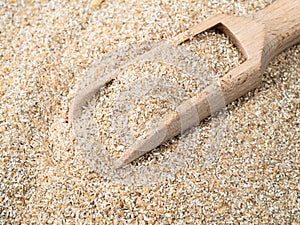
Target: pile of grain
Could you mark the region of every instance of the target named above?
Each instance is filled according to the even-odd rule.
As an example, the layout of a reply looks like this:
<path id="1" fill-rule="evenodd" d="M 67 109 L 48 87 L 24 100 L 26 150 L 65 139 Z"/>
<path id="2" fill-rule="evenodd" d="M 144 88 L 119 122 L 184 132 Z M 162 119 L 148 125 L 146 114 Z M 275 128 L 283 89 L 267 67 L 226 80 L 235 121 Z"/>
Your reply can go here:
<path id="1" fill-rule="evenodd" d="M 38 1 L 0 1 L 0 94 L 1 98 L 0 117 L 0 224 L 54 223 L 79 224 L 277 224 L 299 224 L 299 164 L 300 135 L 299 128 L 299 66 L 300 50 L 299 45 L 285 51 L 273 60 L 265 73 L 261 87 L 228 106 L 221 116 L 210 119 L 177 140 L 176 149 L 182 148 L 195 154 L 168 177 L 166 171 L 172 156 L 171 143 L 131 166 L 131 170 L 112 176 L 112 172 L 91 166 L 82 156 L 85 149 L 78 148 L 80 141 L 68 124 L 67 117 L 70 104 L 76 92 L 77 85 L 88 70 L 103 54 L 118 48 L 125 43 L 137 43 L 170 38 L 211 15 L 221 13 L 244 15 L 263 8 L 273 1 L 269 0 L 237 1 L 154 1 L 105 1 L 98 7 L 90 9 L 88 1 Z M 220 34 L 209 33 L 207 38 L 201 35 L 205 47 L 197 51 L 200 55 L 208 49 L 204 58 L 208 68 L 216 76 L 220 76 L 238 63 L 241 58 L 226 39 L 221 48 L 216 42 Z M 101 91 L 98 97 L 94 98 L 83 114 L 86 118 L 85 128 L 90 126 L 89 121 L 95 121 L 89 134 L 98 133 L 105 120 L 100 120 L 99 115 L 106 115 L 103 104 L 111 101 L 101 99 Z M 151 184 L 147 182 L 140 186 L 119 182 L 126 172 L 137 172 L 155 169 L 154 179 L 159 176 L 157 164 L 167 162 L 163 170 L 163 179 Z M 162 65 L 146 67 L 147 63 L 133 66 L 131 76 L 140 74 L 137 69 L 145 69 L 146 74 Z M 157 99 L 148 99 L 150 108 L 149 113 L 166 108 L 159 106 Z M 213 143 L 221 119 L 223 123 L 221 143 Z M 110 134 L 104 130 L 99 138 L 105 142 Z M 132 109 L 136 112 L 145 105 L 138 104 Z M 138 134 L 133 122 L 130 126 L 133 134 Z M 112 83 L 110 87 L 122 88 L 121 83 Z M 143 116 L 132 113 L 132 121 Z M 220 59 L 211 58 L 218 50 Z M 113 89 L 107 88 L 108 95 L 115 94 Z M 171 74 L 177 70 L 165 68 Z M 181 97 L 189 96 L 186 92 Z"/>

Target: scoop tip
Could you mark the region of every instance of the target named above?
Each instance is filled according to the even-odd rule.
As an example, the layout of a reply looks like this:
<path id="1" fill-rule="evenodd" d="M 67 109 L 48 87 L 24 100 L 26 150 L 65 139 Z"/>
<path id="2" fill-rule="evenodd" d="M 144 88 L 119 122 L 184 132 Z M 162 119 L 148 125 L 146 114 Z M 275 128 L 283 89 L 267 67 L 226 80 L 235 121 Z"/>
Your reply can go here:
<path id="1" fill-rule="evenodd" d="M 113 169 L 117 170 L 120 169 L 124 168 L 127 164 L 128 163 L 126 163 L 119 159 L 119 160 L 116 161 L 113 165 Z"/>

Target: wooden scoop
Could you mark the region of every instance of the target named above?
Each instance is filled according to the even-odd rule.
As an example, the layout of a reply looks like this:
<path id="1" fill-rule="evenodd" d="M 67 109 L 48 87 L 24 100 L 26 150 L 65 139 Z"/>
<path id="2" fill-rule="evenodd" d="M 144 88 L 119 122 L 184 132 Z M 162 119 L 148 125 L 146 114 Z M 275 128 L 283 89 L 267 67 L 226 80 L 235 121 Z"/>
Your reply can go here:
<path id="1" fill-rule="evenodd" d="M 246 61 L 228 73 L 214 84 L 208 87 L 198 95 L 184 102 L 177 108 L 176 112 L 166 115 L 157 129 L 149 133 L 146 138 L 137 141 L 129 148 L 125 151 L 117 161 L 115 167 L 120 168 L 136 159 L 160 145 L 162 143 L 177 135 L 191 127 L 196 125 L 202 120 L 238 98 L 257 87 L 261 81 L 263 72 L 274 57 L 284 50 L 300 42 L 300 0 L 277 0 L 276 2 L 251 16 L 247 17 L 239 17 L 224 15 L 217 15 L 193 27 L 187 32 L 178 35 L 172 41 L 176 46 L 188 40 L 192 37 L 211 28 L 217 28 L 229 36 L 242 52 L 246 59 Z"/>
<path id="2" fill-rule="evenodd" d="M 193 27 L 187 31 L 175 37 L 171 40 L 176 46 L 196 35 L 211 28 L 215 28 L 219 29 L 229 36 L 242 52 L 247 60 L 244 63 L 232 70 L 198 95 L 184 102 L 178 106 L 176 111 L 164 117 L 158 128 L 152 131 L 143 139 L 139 139 L 129 148 L 124 152 L 116 163 L 116 168 L 121 167 L 129 163 L 160 145 L 162 143 L 196 125 L 202 120 L 248 92 L 254 89 L 260 84 L 263 72 L 271 60 L 278 54 L 285 49 L 300 42 L 300 0 L 277 0 L 275 3 L 249 17 L 239 17 L 224 15 L 217 15 Z M 130 59 L 135 58 L 143 54 L 143 51 L 136 50 L 131 53 L 129 48 L 125 57 L 118 60 L 104 61 L 99 70 L 105 71 L 102 77 L 97 77 L 97 71 L 93 71 L 87 78 L 82 81 L 69 112 L 69 122 L 78 117 L 82 110 L 82 106 L 88 102 L 98 91 L 116 77 L 110 73 Z"/>

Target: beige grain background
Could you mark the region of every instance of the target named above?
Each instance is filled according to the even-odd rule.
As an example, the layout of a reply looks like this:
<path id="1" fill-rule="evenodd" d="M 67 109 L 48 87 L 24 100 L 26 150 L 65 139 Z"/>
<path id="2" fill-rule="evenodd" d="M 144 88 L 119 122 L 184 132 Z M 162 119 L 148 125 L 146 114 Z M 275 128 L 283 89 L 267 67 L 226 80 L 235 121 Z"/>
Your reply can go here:
<path id="1" fill-rule="evenodd" d="M 295 46 L 285 51 L 273 60 L 265 73 L 262 85 L 255 91 L 228 106 L 228 128 L 225 132 L 224 142 L 216 160 L 208 166 L 187 168 L 179 171 L 175 179 L 169 180 L 153 185 L 144 185 L 139 187 L 111 182 L 109 178 L 93 171 L 87 163 L 79 157 L 80 151 L 75 146 L 67 120 L 68 109 L 76 91 L 76 86 L 91 65 L 102 54 L 118 47 L 119 43 L 134 43 L 139 41 L 158 40 L 169 38 L 212 15 L 219 13 L 225 13 L 233 15 L 245 15 L 266 7 L 273 0 L 233 1 L 229 0 L 211 1 L 167 1 L 106 0 L 97 7 L 91 7 L 87 1 L 2 1 L 0 3 L 0 211 L 0 224 L 295 224 L 300 224 L 300 155 L 299 104 L 300 45 Z"/>

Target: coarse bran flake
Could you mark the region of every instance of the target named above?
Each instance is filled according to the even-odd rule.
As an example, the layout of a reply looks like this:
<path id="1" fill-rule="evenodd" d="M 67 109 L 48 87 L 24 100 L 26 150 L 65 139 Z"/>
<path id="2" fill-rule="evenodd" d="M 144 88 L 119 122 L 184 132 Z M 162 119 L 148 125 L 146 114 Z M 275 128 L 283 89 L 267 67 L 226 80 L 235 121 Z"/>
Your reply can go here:
<path id="1" fill-rule="evenodd" d="M 56 224 L 60 223 L 71 224 L 294 224 L 300 224 L 299 203 L 299 165 L 300 133 L 299 129 L 300 51 L 299 45 L 286 50 L 274 59 L 265 72 L 261 86 L 228 106 L 221 114 L 205 121 L 185 135 L 132 164 L 132 168 L 152 168 L 172 155 L 172 146 L 180 146 L 195 155 L 171 177 L 157 183 L 145 183 L 140 186 L 117 182 L 116 178 L 96 170 L 81 157 L 85 149 L 77 148 L 80 143 L 67 121 L 68 111 L 80 81 L 104 53 L 110 53 L 123 45 L 166 40 L 213 15 L 223 13 L 234 15 L 246 15 L 265 7 L 275 1 L 269 0 L 235 1 L 224 0 L 216 1 L 196 1 L 192 0 L 176 1 L 142 1 L 129 0 L 103 1 L 99 7 L 92 8 L 89 1 L 0 1 L 0 94 L 1 98 L 0 115 L 0 224 Z M 109 111 L 110 97 L 116 94 L 111 87 L 123 88 L 132 80 L 123 78 L 126 72 L 132 76 L 144 76 L 149 78 L 160 75 L 160 68 L 166 75 L 165 79 L 171 79 L 173 74 L 185 75 L 183 71 L 157 63 L 145 62 L 123 68 L 115 82 L 93 99 L 82 115 L 87 117 L 84 129 L 91 127 L 90 134 L 104 132 L 99 137 L 105 145 L 113 146 L 115 142 L 108 143 L 104 136 L 115 135 L 100 127 L 112 120 L 105 110 Z M 187 43 L 184 47 L 191 48 L 215 77 L 221 76 L 243 60 L 227 39 L 214 31 L 201 35 L 196 43 Z M 161 115 L 174 107 L 168 99 L 148 98 L 133 107 L 129 116 L 131 133 L 136 136 L 145 124 L 140 124 L 141 128 L 135 126 L 135 119 L 148 121 L 158 111 Z M 185 89 L 184 93 L 171 97 L 186 98 L 192 85 L 185 85 L 184 78 L 179 76 L 177 81 L 169 81 L 178 89 Z M 214 143 L 214 135 L 221 120 L 222 124 L 222 143 Z M 122 151 L 122 147 L 115 146 L 107 151 L 112 155 L 118 151 Z M 137 113 L 149 105 L 146 115 Z M 101 96 L 106 91 L 108 96 Z"/>

